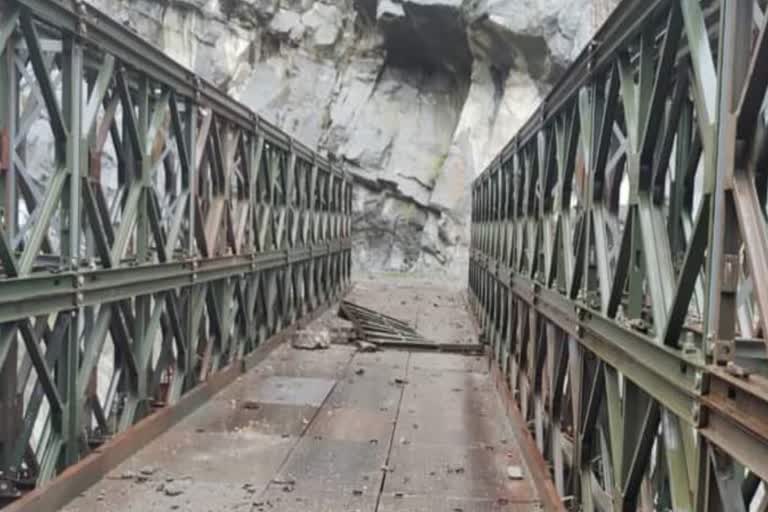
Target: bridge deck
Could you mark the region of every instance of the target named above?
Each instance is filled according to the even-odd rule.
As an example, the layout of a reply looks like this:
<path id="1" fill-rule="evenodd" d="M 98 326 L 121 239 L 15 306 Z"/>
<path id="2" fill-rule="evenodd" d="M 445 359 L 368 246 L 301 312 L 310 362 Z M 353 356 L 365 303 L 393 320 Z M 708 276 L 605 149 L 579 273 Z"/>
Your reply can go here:
<path id="1" fill-rule="evenodd" d="M 484 357 L 397 350 L 361 353 L 351 346 L 333 345 L 326 351 L 300 351 L 286 344 L 178 425 L 133 456 L 65 508 L 68 512 L 97 510 L 126 511 L 334 511 L 525 511 L 538 509 L 536 491 L 498 398 Z M 446 303 L 443 319 L 456 321 L 457 310 Z M 515 481 L 507 476 L 511 466 L 521 468 L 524 478 Z"/>

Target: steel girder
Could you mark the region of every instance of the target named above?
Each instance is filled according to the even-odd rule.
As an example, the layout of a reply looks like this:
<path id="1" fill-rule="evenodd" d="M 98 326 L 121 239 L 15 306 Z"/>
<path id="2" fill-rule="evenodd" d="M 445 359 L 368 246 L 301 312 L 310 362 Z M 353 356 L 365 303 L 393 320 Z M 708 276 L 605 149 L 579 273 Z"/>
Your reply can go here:
<path id="1" fill-rule="evenodd" d="M 551 463 L 554 483 L 571 510 L 767 510 L 768 458 L 768 233 L 766 229 L 768 36 L 765 2 L 745 0 L 624 0 L 526 124 L 473 184 L 469 284 L 472 306 L 495 358 L 543 456 Z"/>
<path id="2" fill-rule="evenodd" d="M 158 51 L 124 27 L 83 2 L 66 0 L 0 0 L 0 403 L 0 467 L 5 497 L 12 497 L 19 488 L 44 483 L 112 435 L 125 430 L 160 407 L 169 406 L 218 373 L 238 365 L 265 340 L 342 295 L 350 282 L 351 179 L 329 162 Z M 49 132 L 52 145 L 40 147 L 40 132 Z"/>

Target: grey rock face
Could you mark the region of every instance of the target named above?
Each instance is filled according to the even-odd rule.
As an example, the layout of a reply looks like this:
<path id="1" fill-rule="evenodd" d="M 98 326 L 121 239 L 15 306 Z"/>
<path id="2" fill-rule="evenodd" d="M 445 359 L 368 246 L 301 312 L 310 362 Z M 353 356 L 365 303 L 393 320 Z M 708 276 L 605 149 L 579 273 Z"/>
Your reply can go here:
<path id="1" fill-rule="evenodd" d="M 443 270 L 463 276 L 468 235 L 469 184 L 529 116 L 560 71 L 574 58 L 591 34 L 593 0 L 190 0 L 159 3 L 153 0 L 91 0 L 184 64 L 209 79 L 310 146 L 336 154 L 359 179 L 355 195 L 355 262 L 367 269 L 398 270 Z"/>

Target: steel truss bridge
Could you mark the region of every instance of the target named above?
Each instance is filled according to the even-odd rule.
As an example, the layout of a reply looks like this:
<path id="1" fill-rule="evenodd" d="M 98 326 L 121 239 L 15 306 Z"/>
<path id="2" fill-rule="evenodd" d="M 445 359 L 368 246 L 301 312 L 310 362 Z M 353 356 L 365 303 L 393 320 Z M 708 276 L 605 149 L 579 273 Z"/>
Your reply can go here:
<path id="1" fill-rule="evenodd" d="M 346 291 L 350 274 L 351 180 L 338 168 L 176 63 L 114 20 L 81 2 L 66 0 L 0 0 L 0 459 L 0 494 L 6 498 L 45 482 L 115 435 L 126 432 L 141 438 L 223 386 L 259 358 L 259 348 L 307 319 Z M 138 431 L 129 428 L 159 408 L 172 405 L 171 412 Z M 32 146 L 42 129 L 51 135 L 49 147 Z M 49 176 L 39 176 L 26 157 L 52 169 Z M 80 478 L 95 479 L 86 467 Z"/>
<path id="2" fill-rule="evenodd" d="M 750 0 L 624 0 L 542 104 L 473 185 L 470 284 L 474 309 L 492 349 L 499 378 L 517 403 L 543 457 L 551 467 L 555 489 L 572 510 L 767 510 L 764 482 L 768 479 L 768 238 L 766 223 L 768 125 L 765 107 L 768 82 L 768 18 L 764 3 Z"/>

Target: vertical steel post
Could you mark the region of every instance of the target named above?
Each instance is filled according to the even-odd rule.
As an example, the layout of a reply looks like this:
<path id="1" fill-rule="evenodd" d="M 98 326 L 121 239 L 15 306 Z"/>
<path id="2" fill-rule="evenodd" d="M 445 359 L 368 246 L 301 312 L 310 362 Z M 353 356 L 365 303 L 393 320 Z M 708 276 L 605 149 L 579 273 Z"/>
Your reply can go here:
<path id="1" fill-rule="evenodd" d="M 84 145 L 81 139 L 81 133 L 83 66 L 83 53 L 82 48 L 74 36 L 66 36 L 63 42 L 63 114 L 68 133 L 65 150 L 65 164 L 68 177 L 62 200 L 62 208 L 61 251 L 65 266 L 77 272 L 80 262 L 80 236 L 81 232 L 80 219 L 81 206 L 80 197 L 80 176 Z M 77 376 L 79 367 L 80 339 L 83 310 L 79 303 L 83 298 L 78 294 L 76 307 L 72 310 L 63 363 L 61 367 L 62 373 L 63 396 L 66 403 L 64 432 L 64 463 L 70 465 L 78 460 L 80 452 L 82 397 L 78 396 Z"/>
<path id="2" fill-rule="evenodd" d="M 7 2 L 0 1 L 0 235 L 5 237 L 4 245 L 13 253 L 12 243 L 16 230 L 16 216 L 17 208 L 13 143 L 15 136 L 18 107 L 18 81 L 15 63 L 16 13 Z M 0 368 L 0 470 L 7 471 L 12 463 L 13 446 L 21 417 L 20 403 L 17 391 L 17 381 L 18 337 L 13 334 L 6 340 L 9 345 L 4 362 Z M 10 326 L 3 326 L 4 330 L 14 328 Z"/>

